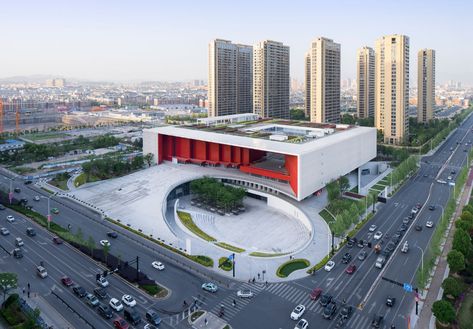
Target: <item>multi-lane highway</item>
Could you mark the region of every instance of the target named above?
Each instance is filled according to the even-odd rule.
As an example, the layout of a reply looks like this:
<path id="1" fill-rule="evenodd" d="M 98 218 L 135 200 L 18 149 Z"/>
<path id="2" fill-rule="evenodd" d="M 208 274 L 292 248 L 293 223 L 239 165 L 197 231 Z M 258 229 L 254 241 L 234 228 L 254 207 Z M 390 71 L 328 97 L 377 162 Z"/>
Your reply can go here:
<path id="1" fill-rule="evenodd" d="M 303 317 L 309 321 L 311 327 L 324 328 L 336 328 L 337 319 L 327 320 L 322 318 L 323 308 L 320 304 L 309 299 L 309 292 L 317 286 L 332 297 L 340 308 L 343 302 L 354 307 L 354 312 L 348 321 L 344 324 L 346 328 L 359 329 L 369 327 L 374 315 L 383 315 L 382 328 L 389 328 L 393 324 L 398 328 L 407 328 L 407 319 L 414 307 L 414 295 L 391 283 L 381 280 L 382 276 L 400 282 L 416 285 L 415 275 L 421 261 L 421 250 L 426 250 L 435 228 L 426 228 L 426 222 L 431 221 L 436 225 L 453 188 L 450 184 L 437 184 L 437 180 L 449 181 L 448 176 L 455 179 L 465 161 L 473 139 L 473 117 L 469 117 L 444 143 L 433 155 L 423 157 L 419 171 L 384 205 L 380 206 L 375 216 L 357 235 L 356 239 L 374 242 L 373 232 L 369 232 L 368 227 L 373 224 L 383 233 L 383 247 L 387 244 L 416 204 L 424 205 L 414 219 L 409 221 L 409 226 L 385 267 L 381 270 L 373 267 L 377 256 L 372 248 L 344 247 L 332 258 L 336 264 L 331 272 L 320 270 L 313 276 L 292 282 L 268 284 L 231 283 L 220 277 L 216 278 L 224 283 L 216 294 L 202 292 L 201 284 L 216 275 L 199 267 L 199 273 L 188 267 L 189 261 L 173 255 L 167 250 L 135 236 L 131 233 L 102 220 L 97 214 L 69 200 L 56 197 L 51 198 L 51 206 L 59 209 L 60 213 L 52 219 L 66 228 L 70 223 L 73 233 L 80 226 L 86 240 L 91 235 L 97 243 L 100 239 L 110 239 L 112 246 L 110 252 L 124 259 L 133 259 L 139 255 L 142 270 L 170 290 L 170 296 L 163 300 L 156 300 L 135 289 L 119 278 L 111 278 L 110 295 L 117 298 L 127 292 L 137 298 L 140 314 L 152 307 L 160 311 L 166 327 L 186 327 L 183 301 L 191 302 L 197 298 L 201 307 L 217 314 L 222 303 L 226 309 L 224 318 L 236 328 L 291 328 L 296 325 L 288 316 L 296 304 L 304 304 L 307 310 Z M 100 271 L 101 267 L 68 245 L 52 245 L 50 234 L 38 228 L 39 234 L 35 238 L 26 237 L 25 228 L 32 225 L 27 219 L 18 219 L 13 225 L 2 219 L 11 212 L 6 210 L 0 213 L 2 221 L 1 225 L 10 228 L 11 235 L 0 239 L 7 250 L 12 250 L 14 237 L 19 236 L 25 240 L 25 257 L 18 261 L 5 254 L 2 262 L 6 269 L 20 273 L 21 285 L 27 280 L 33 281 L 33 288 L 64 314 L 70 314 L 50 291 L 54 291 L 65 298 L 77 312 L 86 314 L 86 320 L 100 328 L 111 321 L 104 322 L 68 289 L 61 286 L 59 280 L 62 275 L 70 275 L 74 281 L 90 290 L 95 286 L 94 275 Z M 15 179 L 14 184 L 22 189 L 19 197 L 28 199 L 38 213 L 47 214 L 47 200 L 32 201 L 35 195 L 48 196 L 45 192 L 31 185 L 23 186 L 21 180 Z M 36 277 L 33 270 L 40 260 L 45 261 L 50 275 L 46 280 Z M 236 290 L 249 287 L 255 294 L 255 298 L 237 301 L 233 306 Z M 159 272 L 150 267 L 153 260 L 163 261 L 167 270 Z M 393 307 L 387 307 L 385 303 L 387 296 L 394 296 L 397 300 Z M 107 238 L 105 233 L 113 229 L 120 233 L 117 239 Z M 349 264 L 354 264 L 358 267 L 352 276 L 344 272 Z M 82 328 L 83 320 L 73 317 L 68 317 L 73 325 Z M 353 258 L 348 264 L 342 264 L 341 259 L 347 251 Z M 399 249 L 405 240 L 410 246 L 408 253 L 401 253 Z M 367 251 L 367 258 L 361 261 L 356 257 L 363 251 Z M 413 228 L 418 224 L 423 228 L 420 232 Z M 435 205 L 435 210 L 429 210 L 429 205 Z"/>

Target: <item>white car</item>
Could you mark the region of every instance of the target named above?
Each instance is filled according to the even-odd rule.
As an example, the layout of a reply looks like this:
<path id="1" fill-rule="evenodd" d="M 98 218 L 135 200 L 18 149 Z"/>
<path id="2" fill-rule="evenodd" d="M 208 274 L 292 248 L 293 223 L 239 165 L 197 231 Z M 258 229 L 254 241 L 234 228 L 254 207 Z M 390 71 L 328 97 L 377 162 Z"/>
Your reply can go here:
<path id="1" fill-rule="evenodd" d="M 384 234 L 380 231 L 378 231 L 374 234 L 373 238 L 376 240 L 382 239 L 381 238 L 383 235 Z"/>
<path id="2" fill-rule="evenodd" d="M 294 328 L 295 329 L 307 329 L 308 327 L 308 321 L 304 319 L 301 319 Z"/>
<path id="3" fill-rule="evenodd" d="M 433 227 L 433 222 L 431 221 L 427 221 L 426 223 L 426 227 L 431 228 Z"/>
<path id="4" fill-rule="evenodd" d="M 122 296 L 122 300 L 123 304 L 128 305 L 126 306 L 133 307 L 137 305 L 136 300 L 131 296 L 126 294 Z"/>
<path id="5" fill-rule="evenodd" d="M 369 228 L 369 232 L 374 232 L 377 228 L 377 226 L 375 225 L 371 225 Z"/>
<path id="6" fill-rule="evenodd" d="M 40 197 L 38 196 L 36 196 L 32 199 L 35 201 L 40 201 Z"/>
<path id="7" fill-rule="evenodd" d="M 437 180 L 437 183 L 442 184 L 446 184 L 448 183 L 444 180 L 439 180 L 441 179 Z"/>
<path id="8" fill-rule="evenodd" d="M 110 307 L 116 311 L 119 312 L 124 308 L 122 303 L 117 299 L 116 298 L 112 298 L 109 303 Z"/>
<path id="9" fill-rule="evenodd" d="M 109 284 L 109 283 L 107 279 L 102 276 L 100 276 L 96 281 L 98 285 L 104 288 L 110 285 Z"/>
<path id="10" fill-rule="evenodd" d="M 12 215 L 8 215 L 6 219 L 7 219 L 8 222 L 12 223 L 16 220 L 15 219 Z"/>
<path id="11" fill-rule="evenodd" d="M 252 291 L 247 289 L 243 290 L 241 290 L 237 291 L 237 296 L 243 298 L 252 298 L 254 295 Z"/>
<path id="12" fill-rule="evenodd" d="M 165 269 L 165 268 L 164 264 L 158 261 L 153 261 L 152 264 L 153 268 L 154 268 L 161 271 Z"/>
<path id="13" fill-rule="evenodd" d="M 110 242 L 107 240 L 100 240 L 100 244 L 103 246 L 109 246 L 107 247 L 111 246 Z"/>
<path id="14" fill-rule="evenodd" d="M 1 229 L 0 227 L 0 231 L 1 235 L 4 235 L 5 236 L 10 234 L 9 230 L 6 228 L 2 227 Z"/>
<path id="15" fill-rule="evenodd" d="M 452 176 L 448 176 L 447 179 L 448 180 L 452 180 Z"/>
<path id="16" fill-rule="evenodd" d="M 301 304 L 300 304 L 295 307 L 290 316 L 291 319 L 294 320 L 299 320 L 304 313 L 305 311 L 305 306 Z"/>
<path id="17" fill-rule="evenodd" d="M 324 268 L 325 270 L 325 271 L 329 272 L 334 268 L 335 264 L 335 262 L 331 260 L 327 262 Z"/>

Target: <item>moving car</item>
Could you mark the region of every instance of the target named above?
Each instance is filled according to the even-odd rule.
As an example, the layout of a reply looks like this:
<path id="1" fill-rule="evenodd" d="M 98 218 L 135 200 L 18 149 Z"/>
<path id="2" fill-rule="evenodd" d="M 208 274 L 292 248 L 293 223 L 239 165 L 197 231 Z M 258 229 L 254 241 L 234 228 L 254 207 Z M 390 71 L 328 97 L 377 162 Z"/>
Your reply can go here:
<path id="1" fill-rule="evenodd" d="M 103 318 L 108 319 L 112 318 L 113 316 L 112 310 L 111 310 L 109 306 L 104 304 L 100 303 L 97 309 L 97 311 Z"/>
<path id="2" fill-rule="evenodd" d="M 153 268 L 154 268 L 161 271 L 165 269 L 165 268 L 164 264 L 158 261 L 153 261 L 152 264 Z"/>
<path id="3" fill-rule="evenodd" d="M 237 296 L 241 298 L 252 298 L 254 295 L 252 291 L 250 290 L 241 290 L 237 291 Z"/>
<path id="4" fill-rule="evenodd" d="M 320 305 L 325 307 L 326 306 L 332 301 L 333 297 L 329 294 L 323 294 L 319 301 Z"/>
<path id="5" fill-rule="evenodd" d="M 109 306 L 116 311 L 119 312 L 124 308 L 122 303 L 119 300 L 115 298 L 111 298 L 109 302 Z"/>
<path id="6" fill-rule="evenodd" d="M 407 253 L 409 248 L 408 243 L 406 240 L 401 250 L 402 253 Z"/>
<path id="7" fill-rule="evenodd" d="M 125 294 L 124 296 L 123 294 L 121 301 L 122 299 L 123 304 L 127 305 L 129 307 L 133 307 L 137 304 L 135 299 L 130 295 Z"/>
<path id="8" fill-rule="evenodd" d="M 318 288 L 313 289 L 310 294 L 310 299 L 315 300 L 317 300 L 320 296 L 322 293 L 322 289 L 318 287 Z"/>
<path id="9" fill-rule="evenodd" d="M 47 270 L 42 266 L 37 266 L 36 272 L 39 277 L 42 278 L 46 278 L 48 275 Z"/>
<path id="10" fill-rule="evenodd" d="M 371 327 L 374 328 L 380 328 L 383 318 L 383 316 L 381 315 L 375 315 L 371 323 Z"/>
<path id="11" fill-rule="evenodd" d="M 357 245 L 359 248 L 363 248 L 364 246 L 364 241 L 360 239 L 360 241 L 359 239 Z"/>
<path id="12" fill-rule="evenodd" d="M 30 180 L 26 180 L 24 183 L 24 185 L 28 185 L 32 184 L 32 181 Z"/>
<path id="13" fill-rule="evenodd" d="M 427 221 L 426 223 L 426 227 L 431 228 L 433 227 L 433 222 L 431 221 Z"/>
<path id="14" fill-rule="evenodd" d="M 345 319 L 348 319 L 351 315 L 353 312 L 353 307 L 348 305 L 344 305 L 341 310 L 340 312 L 340 316 Z"/>
<path id="15" fill-rule="evenodd" d="M 32 199 L 35 201 L 40 201 L 40 197 L 37 195 Z"/>
<path id="16" fill-rule="evenodd" d="M 161 323 L 161 319 L 157 312 L 153 310 L 148 310 L 145 315 L 147 321 L 151 323 L 152 325 L 156 325 L 157 326 Z"/>
<path id="17" fill-rule="evenodd" d="M 90 293 L 87 293 L 86 298 L 85 296 L 86 303 L 92 307 L 98 306 L 99 302 L 98 298 L 94 295 Z"/>
<path id="18" fill-rule="evenodd" d="M 349 253 L 345 253 L 342 259 L 342 263 L 346 264 L 349 263 L 352 258 L 351 254 Z"/>
<path id="19" fill-rule="evenodd" d="M 351 240 L 348 240 L 347 245 L 346 243 L 347 248 L 351 248 L 355 245 L 354 244 L 353 240 L 349 239 Z"/>
<path id="20" fill-rule="evenodd" d="M 367 253 L 366 251 L 362 251 L 358 256 L 357 258 L 362 261 L 367 257 Z"/>
<path id="21" fill-rule="evenodd" d="M 59 212 L 58 208 L 52 208 L 51 211 L 53 214 L 59 214 Z"/>
<path id="22" fill-rule="evenodd" d="M 325 271 L 329 272 L 334 268 L 335 264 L 335 262 L 331 260 L 327 262 L 324 268 L 325 270 Z"/>
<path id="23" fill-rule="evenodd" d="M 100 276 L 96 281 L 97 284 L 101 287 L 105 287 L 109 286 L 109 283 L 107 279 L 102 276 Z"/>
<path id="24" fill-rule="evenodd" d="M 13 256 L 18 259 L 22 258 L 23 256 L 21 249 L 17 248 L 16 247 L 13 251 Z"/>
<path id="25" fill-rule="evenodd" d="M 107 298 L 107 291 L 103 288 L 95 288 L 94 291 L 94 295 L 98 297 L 99 299 L 103 299 Z"/>
<path id="26" fill-rule="evenodd" d="M 63 276 L 61 279 L 62 284 L 68 287 L 73 285 L 73 282 L 71 278 L 67 276 Z"/>
<path id="27" fill-rule="evenodd" d="M 1 229 L 0 227 L 0 231 L 1 235 L 5 236 L 10 234 L 9 230 L 6 228 L 2 227 Z"/>
<path id="28" fill-rule="evenodd" d="M 298 304 L 291 313 L 290 318 L 293 320 L 299 320 L 304 313 L 305 311 L 305 306 L 301 304 Z"/>
<path id="29" fill-rule="evenodd" d="M 112 231 L 111 232 L 107 232 L 107 236 L 115 239 L 116 237 L 117 239 L 118 235 L 116 232 Z"/>
<path id="30" fill-rule="evenodd" d="M 323 317 L 326 319 L 331 319 L 335 314 L 337 310 L 337 306 L 335 302 L 330 302 L 325 308 L 323 312 Z"/>
<path id="31" fill-rule="evenodd" d="M 300 319 L 296 326 L 295 325 L 294 329 L 307 329 L 308 327 L 308 321 L 304 319 Z"/>
<path id="32" fill-rule="evenodd" d="M 415 228 L 416 231 L 422 231 L 422 226 L 420 225 L 416 225 Z"/>
<path id="33" fill-rule="evenodd" d="M 6 218 L 9 223 L 13 223 L 15 220 L 15 219 L 12 215 L 8 215 Z"/>
<path id="34" fill-rule="evenodd" d="M 122 318 L 120 317 L 118 317 L 113 320 L 113 324 L 116 329 L 128 329 L 129 327 L 128 323 Z"/>
<path id="35" fill-rule="evenodd" d="M 353 274 L 356 270 L 356 266 L 355 264 L 351 264 L 351 265 L 347 267 L 346 272 L 348 274 Z"/>
<path id="36" fill-rule="evenodd" d="M 429 210 L 434 211 L 435 209 L 435 205 L 430 205 L 429 208 Z"/>
<path id="37" fill-rule="evenodd" d="M 377 226 L 373 224 L 373 226 L 372 224 L 369 228 L 369 232 L 374 232 L 377 228 Z"/>
<path id="38" fill-rule="evenodd" d="M 202 284 L 202 289 L 206 291 L 214 293 L 217 292 L 218 288 L 216 284 L 209 282 L 210 283 L 206 283 Z"/>
<path id="39" fill-rule="evenodd" d="M 18 187 L 15 187 L 14 190 L 15 193 L 20 193 L 21 191 L 22 190 Z"/>
<path id="40" fill-rule="evenodd" d="M 36 233 L 34 229 L 30 227 L 29 226 L 26 230 L 26 234 L 31 237 L 36 236 Z"/>
<path id="41" fill-rule="evenodd" d="M 105 247 L 105 246 L 110 247 L 110 242 L 107 240 L 101 240 L 99 241 L 100 245 L 101 245 Z"/>
<path id="42" fill-rule="evenodd" d="M 378 231 L 374 234 L 373 238 L 376 240 L 382 239 L 381 238 L 383 235 L 384 234 L 380 231 Z"/>
<path id="43" fill-rule="evenodd" d="M 391 296 L 388 296 L 386 300 L 386 305 L 389 307 L 393 307 L 395 303 L 396 300 L 397 299 Z"/>
<path id="44" fill-rule="evenodd" d="M 87 293 L 84 288 L 78 285 L 75 285 L 72 289 L 74 293 L 75 294 L 79 297 L 81 298 L 86 296 Z"/>
<path id="45" fill-rule="evenodd" d="M 24 244 L 23 240 L 19 237 L 18 237 L 16 238 L 15 239 L 15 244 L 17 247 L 21 247 L 25 245 Z"/>

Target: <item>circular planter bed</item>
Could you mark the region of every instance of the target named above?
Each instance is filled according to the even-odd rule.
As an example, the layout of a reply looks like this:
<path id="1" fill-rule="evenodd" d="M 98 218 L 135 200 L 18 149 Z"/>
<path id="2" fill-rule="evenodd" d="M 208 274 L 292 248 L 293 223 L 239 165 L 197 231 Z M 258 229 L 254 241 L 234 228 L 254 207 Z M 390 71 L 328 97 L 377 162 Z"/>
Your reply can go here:
<path id="1" fill-rule="evenodd" d="M 310 262 L 306 259 L 293 259 L 283 264 L 278 268 L 276 273 L 278 277 L 285 278 L 289 276 L 292 272 L 309 267 L 310 266 Z"/>

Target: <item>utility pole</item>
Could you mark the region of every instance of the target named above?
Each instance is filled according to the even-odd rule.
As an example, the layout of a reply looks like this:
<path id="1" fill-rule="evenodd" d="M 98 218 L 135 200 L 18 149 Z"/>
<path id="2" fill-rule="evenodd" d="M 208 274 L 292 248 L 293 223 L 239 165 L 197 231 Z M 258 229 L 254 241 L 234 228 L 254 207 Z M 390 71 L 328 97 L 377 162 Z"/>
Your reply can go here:
<path id="1" fill-rule="evenodd" d="M 334 231 L 331 231 L 331 253 L 333 256 L 334 252 Z"/>
<path id="2" fill-rule="evenodd" d="M 234 279 L 235 277 L 235 253 L 233 253 L 232 256 L 232 273 Z"/>
<path id="3" fill-rule="evenodd" d="M 137 256 L 136 259 L 136 280 L 138 283 L 139 279 L 139 256 Z"/>

